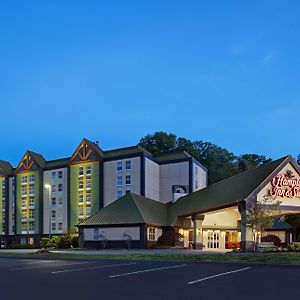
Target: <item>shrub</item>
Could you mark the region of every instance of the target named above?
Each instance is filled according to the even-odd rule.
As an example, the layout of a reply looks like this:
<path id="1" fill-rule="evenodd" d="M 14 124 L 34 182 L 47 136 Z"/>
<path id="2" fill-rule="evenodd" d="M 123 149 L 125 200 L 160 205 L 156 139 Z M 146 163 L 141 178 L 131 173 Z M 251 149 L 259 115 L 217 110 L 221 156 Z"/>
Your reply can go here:
<path id="1" fill-rule="evenodd" d="M 265 236 L 261 238 L 261 242 L 273 242 L 275 246 L 279 247 L 281 245 L 281 241 L 279 237 L 274 235 L 268 235 L 266 236 Z"/>
<path id="2" fill-rule="evenodd" d="M 43 248 L 47 248 L 48 247 L 49 239 L 50 238 L 42 238 L 40 242 L 40 247 Z"/>
<path id="3" fill-rule="evenodd" d="M 292 244 L 288 244 L 288 246 L 287 246 L 289 251 L 300 251 L 300 243 L 290 243 Z"/>
<path id="4" fill-rule="evenodd" d="M 70 237 L 66 235 L 62 235 L 62 237 L 61 235 L 57 241 L 56 248 L 64 249 L 71 248 L 71 239 Z"/>
<path id="5" fill-rule="evenodd" d="M 79 246 L 79 237 L 77 236 L 73 236 L 71 239 L 71 244 L 72 248 L 78 248 Z"/>
<path id="6" fill-rule="evenodd" d="M 171 246 L 169 247 L 175 246 L 177 245 L 179 241 L 182 237 L 182 235 L 178 233 L 177 233 L 173 230 L 172 229 L 168 229 L 167 231 L 166 229 L 158 239 L 157 244 L 161 246 Z"/>

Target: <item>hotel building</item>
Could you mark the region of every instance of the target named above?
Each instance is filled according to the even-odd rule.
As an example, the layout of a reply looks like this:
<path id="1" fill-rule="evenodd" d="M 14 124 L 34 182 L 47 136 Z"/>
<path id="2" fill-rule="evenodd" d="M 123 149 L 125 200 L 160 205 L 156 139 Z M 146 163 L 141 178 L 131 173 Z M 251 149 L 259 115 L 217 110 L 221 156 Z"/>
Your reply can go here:
<path id="1" fill-rule="evenodd" d="M 176 200 L 180 197 L 201 189 L 207 186 L 207 169 L 185 152 L 177 152 L 155 156 L 138 146 L 112 150 L 104 151 L 95 143 L 84 138 L 71 157 L 48 161 L 40 154 L 30 151 L 25 153 L 17 167 L 12 167 L 10 163 L 0 160 L 0 206 L 2 210 L 0 217 L 0 237 L 2 244 L 27 244 L 38 245 L 41 237 L 56 234 L 61 234 L 67 230 L 75 233 L 78 229 L 76 225 L 105 207 L 110 205 L 117 200 L 130 193 L 153 199 L 161 203 L 168 203 Z"/>
<path id="2" fill-rule="evenodd" d="M 265 196 L 280 201 L 280 215 L 300 214 L 300 167 L 290 155 L 266 164 L 254 169 L 226 179 L 181 197 L 175 201 L 168 203 L 163 203 L 150 197 L 129 193 L 78 224 L 83 247 L 96 248 L 114 248 L 127 247 L 129 242 L 133 248 L 149 248 L 156 242 L 163 232 L 171 227 L 182 236 L 180 245 L 187 248 L 192 246 L 197 249 L 217 251 L 235 248 L 240 248 L 245 251 L 253 250 L 253 233 L 244 221 L 248 210 L 256 202 L 260 202 Z M 272 227 L 263 232 L 259 232 L 259 238 L 266 235 L 276 235 L 283 245 L 292 242 L 291 225 L 277 218 Z"/>

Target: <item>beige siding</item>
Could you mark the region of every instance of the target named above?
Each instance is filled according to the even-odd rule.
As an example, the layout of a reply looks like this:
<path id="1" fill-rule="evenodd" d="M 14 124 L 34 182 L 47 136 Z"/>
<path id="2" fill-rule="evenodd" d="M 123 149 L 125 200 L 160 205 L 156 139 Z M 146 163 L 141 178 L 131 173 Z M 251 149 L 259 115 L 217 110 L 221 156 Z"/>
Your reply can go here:
<path id="1" fill-rule="evenodd" d="M 173 185 L 189 185 L 189 162 L 179 162 L 181 163 L 176 163 L 166 164 L 160 165 L 160 201 L 165 202 L 173 201 L 172 186 Z"/>
<path id="2" fill-rule="evenodd" d="M 147 158 L 145 160 L 145 196 L 152 199 L 157 200 L 159 200 L 159 194 L 160 188 L 159 190 L 160 184 L 160 166 L 156 163 Z"/>
<path id="3" fill-rule="evenodd" d="M 223 211 L 218 211 L 220 212 L 206 214 L 202 225 L 204 229 L 205 228 L 237 228 L 237 223 L 239 219 L 240 221 L 240 214 L 237 208 L 231 208 Z"/>
<path id="4" fill-rule="evenodd" d="M 126 235 L 130 235 L 133 241 L 134 240 L 140 240 L 140 228 L 138 227 L 114 227 L 112 228 L 99 228 L 100 233 L 108 240 L 111 241 L 116 241 L 125 240 L 127 239 Z M 87 241 L 91 241 L 98 240 L 94 238 L 94 228 L 85 228 L 84 231 L 84 240 Z"/>
<path id="5" fill-rule="evenodd" d="M 133 157 L 135 158 L 130 158 L 119 160 L 110 161 L 104 163 L 104 178 L 103 176 L 104 184 L 104 207 L 111 203 L 117 199 L 117 190 L 121 191 L 124 196 L 127 190 L 131 189 L 129 190 L 134 193 L 140 194 L 141 190 L 141 157 Z M 122 175 L 123 180 L 123 184 L 121 188 L 117 187 L 117 177 Z M 125 180 L 126 175 L 131 175 L 131 185 L 126 187 Z M 117 161 L 122 161 L 123 169 L 121 173 L 117 171 Z M 125 165 L 126 161 L 131 161 L 131 171 L 125 171 Z"/>
<path id="6" fill-rule="evenodd" d="M 54 210 L 56 211 L 56 218 L 53 220 L 51 216 L 51 223 L 56 223 L 56 230 L 51 230 L 51 234 L 60 234 L 67 229 L 67 204 L 68 190 L 67 181 L 68 183 L 67 174 L 67 168 L 62 168 L 46 171 L 44 171 L 43 178 L 43 197 L 44 201 L 43 216 L 43 234 L 49 234 L 49 219 L 51 211 Z M 46 184 L 49 184 L 52 188 L 52 184 L 56 186 L 56 193 L 51 189 L 51 196 L 49 200 L 49 194 L 48 189 L 44 188 Z M 58 174 L 59 170 L 63 172 L 63 178 L 61 179 L 58 178 Z M 56 197 L 56 205 L 52 206 L 51 202 L 52 198 Z M 62 192 L 58 192 L 58 187 L 59 183 L 63 185 Z M 58 226 L 59 222 L 63 224 L 62 230 L 58 230 Z M 56 176 L 54 180 L 52 178 L 52 172 L 56 172 Z M 63 199 L 62 200 L 62 204 L 59 204 L 59 198 Z"/>

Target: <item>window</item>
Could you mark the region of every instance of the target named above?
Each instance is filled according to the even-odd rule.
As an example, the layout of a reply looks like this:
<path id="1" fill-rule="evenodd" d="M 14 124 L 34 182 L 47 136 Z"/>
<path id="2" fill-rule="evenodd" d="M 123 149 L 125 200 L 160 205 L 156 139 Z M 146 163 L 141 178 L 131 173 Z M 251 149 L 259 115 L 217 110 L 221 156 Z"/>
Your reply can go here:
<path id="1" fill-rule="evenodd" d="M 29 194 L 32 195 L 34 194 L 34 185 L 31 184 L 29 187 Z"/>
<path id="2" fill-rule="evenodd" d="M 122 196 L 122 191 L 117 191 L 117 199 L 121 198 Z"/>
<path id="3" fill-rule="evenodd" d="M 153 241 L 155 240 L 155 228 L 151 227 L 149 227 L 148 230 L 148 240 Z"/>
<path id="4" fill-rule="evenodd" d="M 122 187 L 122 176 L 117 176 L 117 185 L 118 187 Z"/>
<path id="5" fill-rule="evenodd" d="M 62 205 L 63 203 L 63 199 L 64 198 L 60 197 L 58 199 L 58 205 Z"/>
<path id="6" fill-rule="evenodd" d="M 52 210 L 51 214 L 51 218 L 54 219 L 56 219 L 56 211 L 54 210 Z"/>
<path id="7" fill-rule="evenodd" d="M 34 218 L 34 211 L 33 210 L 29 210 L 29 218 L 32 219 Z"/>
<path id="8" fill-rule="evenodd" d="M 35 181 L 35 176 L 36 175 L 32 174 L 31 173 L 29 181 L 32 183 Z"/>
<path id="9" fill-rule="evenodd" d="M 126 175 L 126 185 L 131 185 L 131 176 L 130 175 Z"/>
<path id="10" fill-rule="evenodd" d="M 58 230 L 61 231 L 63 230 L 63 223 L 58 223 Z"/>
<path id="11" fill-rule="evenodd" d="M 27 219 L 27 214 L 24 210 L 22 213 L 22 219 Z"/>
<path id="12" fill-rule="evenodd" d="M 27 243 L 27 239 L 25 238 L 21 238 L 21 242 L 20 240 L 21 245 L 26 245 Z"/>
<path id="13" fill-rule="evenodd" d="M 79 167 L 79 174 L 78 172 L 79 177 L 82 177 L 84 174 L 84 168 L 83 167 Z"/>
<path id="14" fill-rule="evenodd" d="M 34 222 L 30 222 L 29 225 L 29 231 L 34 231 Z"/>
<path id="15" fill-rule="evenodd" d="M 98 240 L 99 238 L 99 228 L 94 228 L 93 231 L 94 240 Z"/>
<path id="16" fill-rule="evenodd" d="M 131 169 L 131 161 L 129 160 L 125 162 L 125 167 L 126 171 L 130 171 Z"/>
<path id="17" fill-rule="evenodd" d="M 61 179 L 63 178 L 63 171 L 59 171 L 58 174 L 58 178 Z"/>
<path id="18" fill-rule="evenodd" d="M 61 192 L 63 191 L 63 185 L 62 184 L 58 184 L 58 191 Z"/>
<path id="19" fill-rule="evenodd" d="M 92 194 L 88 193 L 86 195 L 86 202 L 87 204 L 91 202 L 91 195 Z"/>
<path id="20" fill-rule="evenodd" d="M 132 191 L 130 189 L 126 189 L 126 194 L 130 193 Z"/>
<path id="21" fill-rule="evenodd" d="M 22 209 L 25 209 L 27 206 L 27 200 L 26 199 L 22 199 Z"/>
<path id="22" fill-rule="evenodd" d="M 87 166 L 86 169 L 86 175 L 91 175 L 91 166 Z"/>
<path id="23" fill-rule="evenodd" d="M 117 161 L 117 172 L 121 172 L 122 170 L 122 161 Z"/>
<path id="24" fill-rule="evenodd" d="M 79 209 L 79 217 L 83 217 L 84 213 L 83 214 L 83 209 L 81 206 Z"/>
<path id="25" fill-rule="evenodd" d="M 56 191 L 56 185 L 52 185 L 51 188 L 51 192 L 55 193 Z"/>
<path id="26" fill-rule="evenodd" d="M 27 194 L 27 188 L 28 187 L 24 186 L 22 188 L 22 196 L 26 196 Z"/>
<path id="27" fill-rule="evenodd" d="M 35 198 L 34 197 L 30 197 L 29 201 L 29 205 L 32 209 L 35 205 Z"/>
<path id="28" fill-rule="evenodd" d="M 79 186 L 79 190 L 83 190 L 84 186 L 83 180 L 79 180 L 78 184 L 79 184 L 78 188 Z"/>
<path id="29" fill-rule="evenodd" d="M 53 230 L 51 231 L 56 231 L 56 223 L 52 223 L 51 229 Z"/>
<path id="30" fill-rule="evenodd" d="M 83 203 L 83 194 L 79 194 L 78 198 L 78 202 L 81 203 Z"/>
<path id="31" fill-rule="evenodd" d="M 91 189 L 91 179 L 86 179 L 86 189 Z"/>
<path id="32" fill-rule="evenodd" d="M 51 180 L 54 181 L 56 180 L 56 172 L 52 172 L 51 175 Z"/>
<path id="33" fill-rule="evenodd" d="M 58 219 L 61 219 L 62 217 L 62 212 L 63 211 L 59 210 L 58 209 L 57 214 Z"/>
<path id="34" fill-rule="evenodd" d="M 22 184 L 26 184 L 27 182 L 27 176 L 22 176 Z"/>
<path id="35" fill-rule="evenodd" d="M 91 208 L 90 207 L 86 207 L 86 217 L 89 217 L 91 214 Z"/>
<path id="36" fill-rule="evenodd" d="M 51 204 L 52 206 L 56 206 L 56 197 L 52 197 Z"/>

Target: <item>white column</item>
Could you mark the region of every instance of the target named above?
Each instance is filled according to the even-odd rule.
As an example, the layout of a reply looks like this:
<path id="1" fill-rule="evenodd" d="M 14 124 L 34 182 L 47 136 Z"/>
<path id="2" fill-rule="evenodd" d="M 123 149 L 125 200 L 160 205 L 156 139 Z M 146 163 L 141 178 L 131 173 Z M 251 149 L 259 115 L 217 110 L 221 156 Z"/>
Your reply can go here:
<path id="1" fill-rule="evenodd" d="M 193 248 L 196 249 L 201 249 L 202 251 L 203 245 L 203 235 L 202 224 L 204 220 L 204 215 L 197 215 L 199 216 L 194 216 L 192 217 L 193 223 Z"/>

